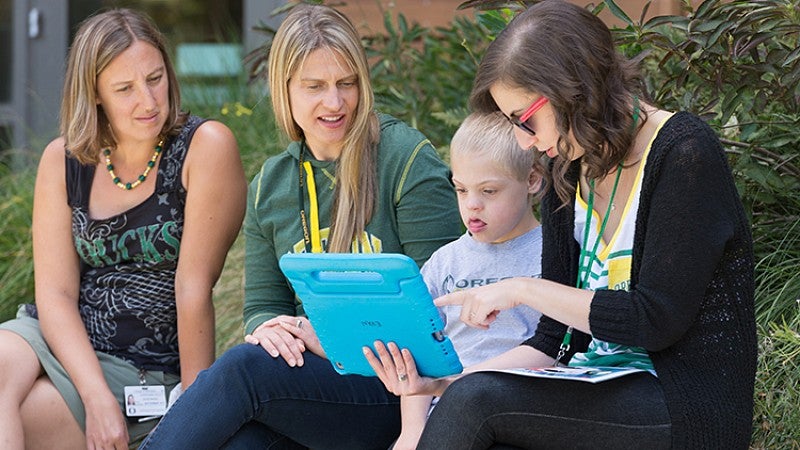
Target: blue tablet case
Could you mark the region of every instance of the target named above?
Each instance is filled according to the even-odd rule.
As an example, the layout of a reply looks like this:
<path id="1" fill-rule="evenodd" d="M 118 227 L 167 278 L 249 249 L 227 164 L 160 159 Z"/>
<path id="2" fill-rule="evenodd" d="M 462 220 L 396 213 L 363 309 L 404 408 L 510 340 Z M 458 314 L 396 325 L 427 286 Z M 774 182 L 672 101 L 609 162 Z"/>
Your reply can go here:
<path id="1" fill-rule="evenodd" d="M 352 254 L 303 253 L 283 255 L 279 261 L 280 266 L 298 296 L 328 358 L 338 373 L 376 376 L 362 352 L 363 345 L 373 348 L 373 341 L 394 342 L 401 348 L 408 348 L 414 357 L 419 374 L 430 377 L 442 377 L 461 372 L 463 368 L 450 340 L 443 332 L 444 324 L 414 261 L 403 254 Z"/>

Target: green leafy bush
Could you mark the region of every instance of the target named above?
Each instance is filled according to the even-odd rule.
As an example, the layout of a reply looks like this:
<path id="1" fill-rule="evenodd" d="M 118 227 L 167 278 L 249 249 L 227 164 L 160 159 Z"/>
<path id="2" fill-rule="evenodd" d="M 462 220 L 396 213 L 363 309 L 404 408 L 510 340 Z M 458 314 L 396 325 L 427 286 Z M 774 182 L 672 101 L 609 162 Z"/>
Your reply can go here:
<path id="1" fill-rule="evenodd" d="M 441 27 L 434 30 L 423 28 L 416 24 L 409 25 L 402 14 L 398 14 L 395 22 L 389 13 L 384 14 L 384 24 L 387 33 L 364 38 L 371 64 L 371 72 L 378 108 L 399 118 L 426 134 L 443 156 L 453 134 L 467 114 L 467 102 L 479 60 L 488 43 L 485 37 L 489 31 L 480 24 L 462 17 L 455 18 L 450 27 Z"/>
<path id="2" fill-rule="evenodd" d="M 34 168 L 28 168 L 14 172 L 5 165 L 0 164 L 0 235 L 0 322 L 14 317 L 17 305 L 21 303 L 29 303 L 34 301 L 32 248 L 31 239 L 31 217 L 33 200 Z"/>
<path id="3" fill-rule="evenodd" d="M 705 118 L 718 130 L 729 152 L 740 190 L 755 230 L 759 231 L 755 237 L 757 254 L 761 259 L 770 256 L 790 230 L 798 233 L 797 221 L 800 217 L 797 191 L 800 186 L 800 116 L 800 14 L 797 0 L 743 0 L 731 2 L 706 0 L 695 9 L 686 6 L 686 16 L 661 16 L 634 22 L 609 0 L 604 2 L 627 26 L 615 31 L 620 45 L 628 54 L 642 57 L 648 74 L 648 84 L 655 102 L 669 109 L 692 111 Z"/>

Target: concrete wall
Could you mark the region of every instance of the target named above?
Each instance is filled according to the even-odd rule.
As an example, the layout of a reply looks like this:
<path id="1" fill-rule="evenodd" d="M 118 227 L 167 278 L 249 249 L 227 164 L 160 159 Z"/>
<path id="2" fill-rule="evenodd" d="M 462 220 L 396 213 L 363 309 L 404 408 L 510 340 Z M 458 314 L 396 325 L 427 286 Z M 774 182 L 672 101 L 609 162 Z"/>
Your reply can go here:
<path id="1" fill-rule="evenodd" d="M 11 96 L 10 103 L 0 104 L 0 125 L 13 128 L 12 148 L 23 149 L 35 146 L 38 151 L 51 139 L 57 135 L 58 118 L 63 80 L 64 61 L 67 50 L 68 31 L 66 2 L 45 0 L 13 0 L 12 52 L 11 61 L 0 61 L 1 64 L 12 64 Z"/>

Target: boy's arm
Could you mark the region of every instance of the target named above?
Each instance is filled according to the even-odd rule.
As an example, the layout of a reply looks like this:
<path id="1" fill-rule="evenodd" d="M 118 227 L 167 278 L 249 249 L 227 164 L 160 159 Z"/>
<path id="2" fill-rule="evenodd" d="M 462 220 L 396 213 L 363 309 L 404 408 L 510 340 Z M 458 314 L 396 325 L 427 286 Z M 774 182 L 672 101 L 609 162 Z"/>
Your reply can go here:
<path id="1" fill-rule="evenodd" d="M 433 397 L 428 395 L 421 395 L 417 396 L 401 396 L 401 420 L 402 426 L 401 433 L 394 445 L 392 450 L 412 450 L 416 448 L 424 427 Z"/>

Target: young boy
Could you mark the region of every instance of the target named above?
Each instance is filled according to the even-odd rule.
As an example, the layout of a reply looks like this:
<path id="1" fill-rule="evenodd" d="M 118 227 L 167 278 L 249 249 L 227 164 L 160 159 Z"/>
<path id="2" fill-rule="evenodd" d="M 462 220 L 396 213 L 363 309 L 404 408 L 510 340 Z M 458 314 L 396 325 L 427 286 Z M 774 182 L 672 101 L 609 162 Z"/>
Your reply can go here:
<path id="1" fill-rule="evenodd" d="M 533 211 L 534 198 L 541 186 L 540 168 L 535 161 L 535 152 L 520 149 L 512 129 L 502 114 L 472 114 L 465 119 L 451 140 L 450 161 L 462 221 L 468 230 L 463 236 L 435 251 L 422 269 L 422 274 L 433 298 L 456 291 L 495 282 L 508 277 L 540 277 L 541 230 Z M 442 309 L 447 332 L 465 368 L 505 352 L 534 334 L 541 313 L 525 306 L 501 312 L 488 330 L 481 330 L 467 326 L 459 320 L 460 306 L 447 306 Z M 401 399 L 402 431 L 393 448 L 397 450 L 415 449 L 432 404 L 431 396 L 405 396 Z"/>

